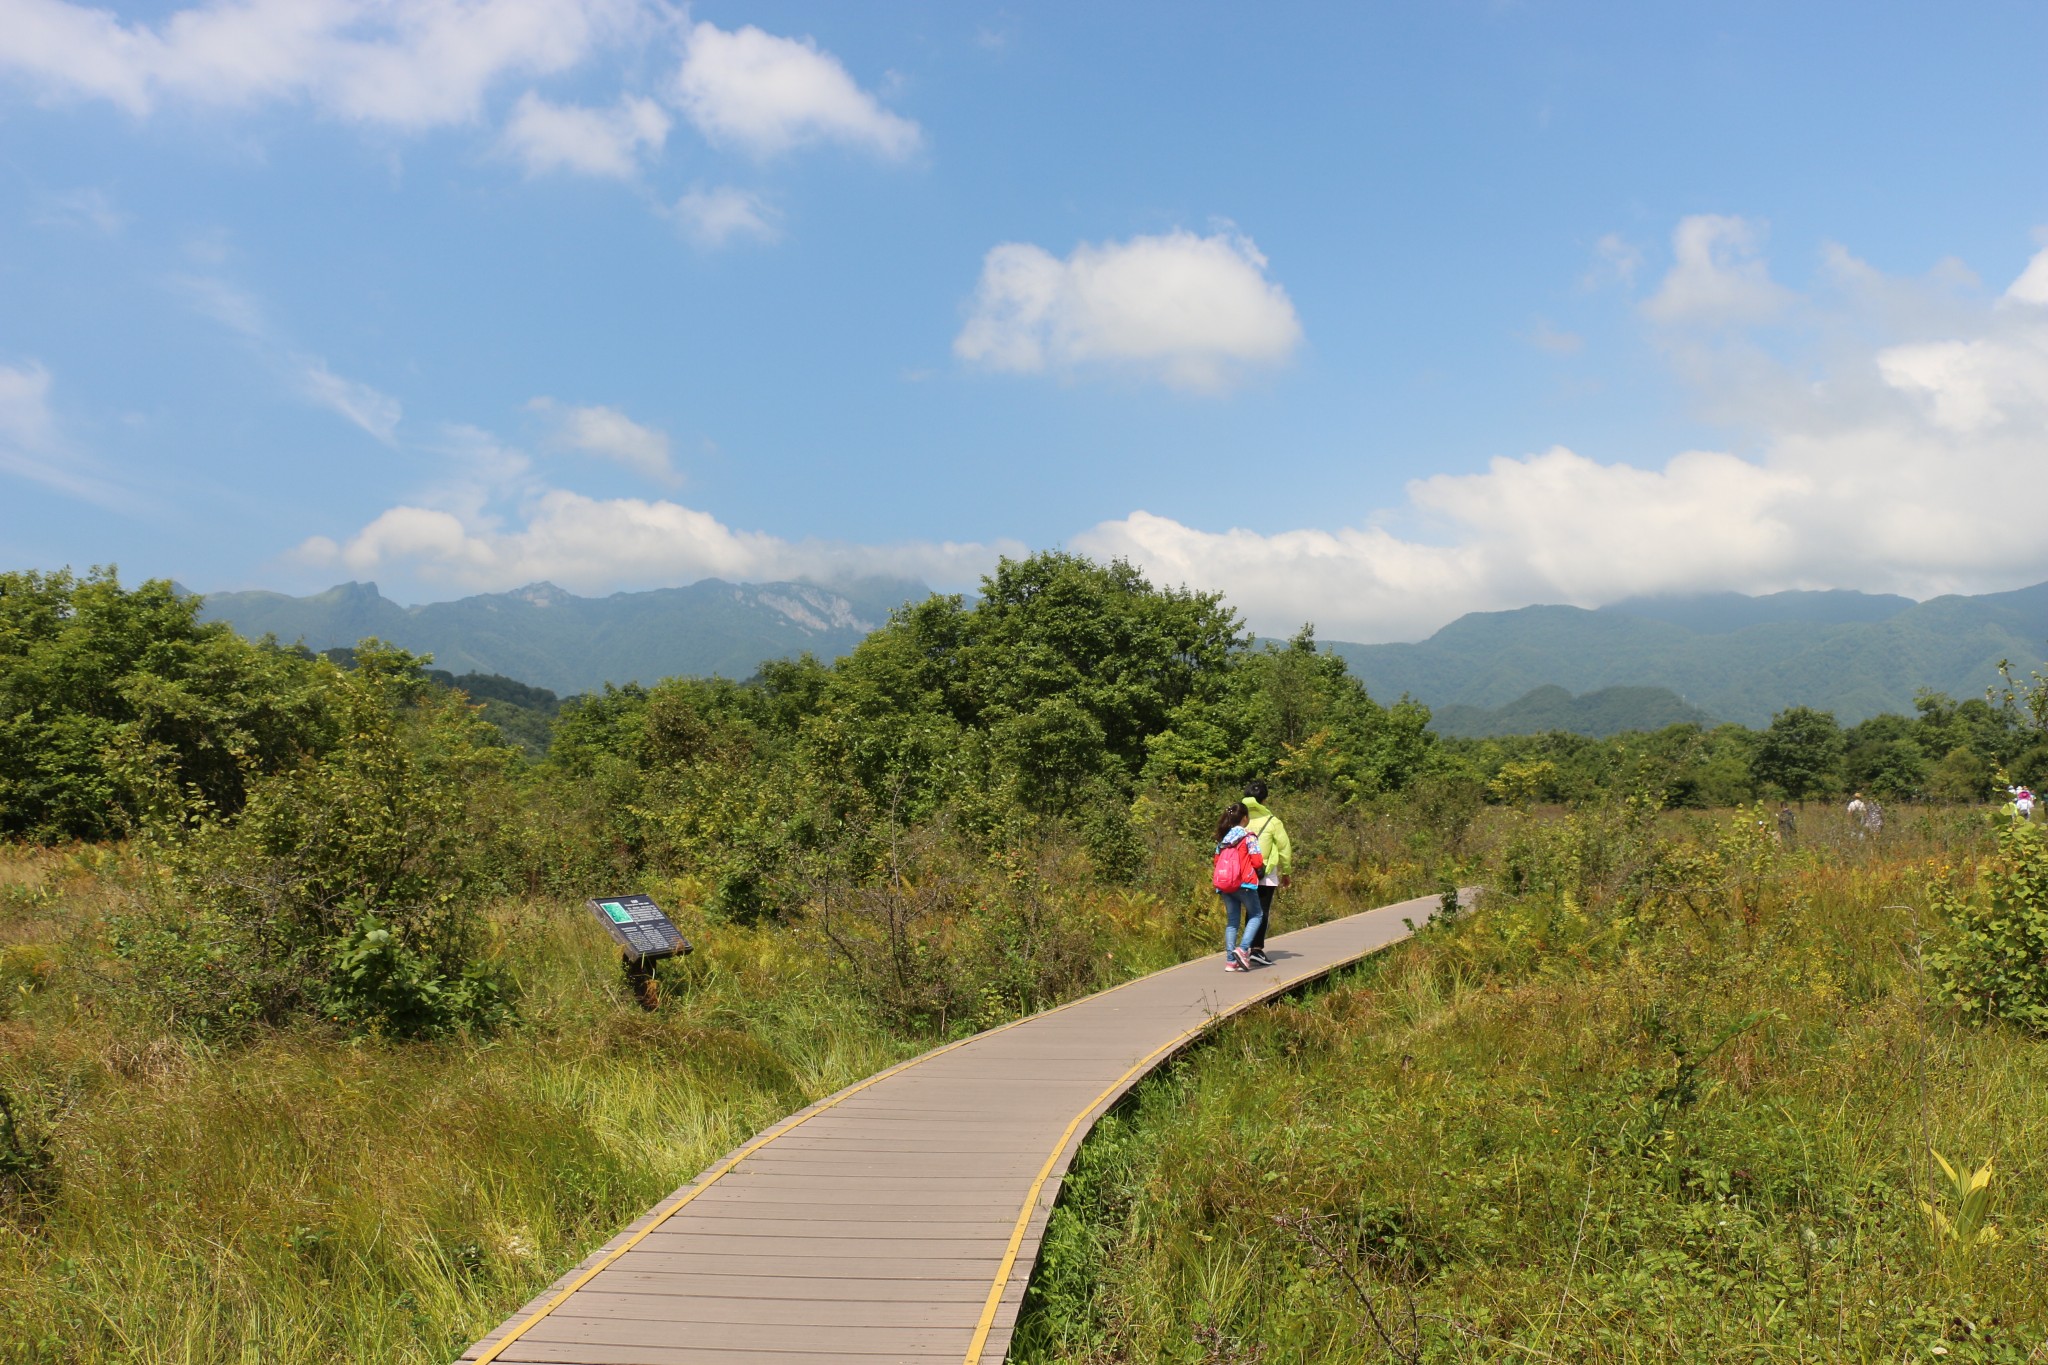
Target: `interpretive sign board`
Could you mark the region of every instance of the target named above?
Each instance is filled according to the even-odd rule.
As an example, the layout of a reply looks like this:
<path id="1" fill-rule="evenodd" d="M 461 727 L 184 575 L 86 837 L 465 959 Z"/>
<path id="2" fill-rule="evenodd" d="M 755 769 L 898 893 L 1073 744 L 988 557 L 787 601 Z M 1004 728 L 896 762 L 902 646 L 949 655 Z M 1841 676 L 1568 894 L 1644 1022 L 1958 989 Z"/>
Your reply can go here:
<path id="1" fill-rule="evenodd" d="M 664 958 L 690 952 L 691 946 L 650 896 L 636 893 L 590 900 L 588 904 L 611 935 L 629 954 L 643 960 Z"/>

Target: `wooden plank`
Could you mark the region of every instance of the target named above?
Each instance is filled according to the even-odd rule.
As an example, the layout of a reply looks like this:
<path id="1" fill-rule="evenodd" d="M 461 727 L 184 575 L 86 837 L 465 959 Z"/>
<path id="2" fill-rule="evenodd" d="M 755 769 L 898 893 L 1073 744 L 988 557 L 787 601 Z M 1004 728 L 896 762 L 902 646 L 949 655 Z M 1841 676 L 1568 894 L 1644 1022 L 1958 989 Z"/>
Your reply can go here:
<path id="1" fill-rule="evenodd" d="M 964 1361 L 979 1324 L 993 1317 L 977 1365 L 1002 1361 L 1065 1169 L 1096 1117 L 1155 1065 L 1216 1019 L 1406 936 L 1402 918 L 1423 919 L 1437 903 L 1431 896 L 1275 937 L 1276 968 L 1226 975 L 1214 954 L 943 1049 L 807 1107 L 739 1147 L 621 1233 L 463 1356 L 472 1361 L 511 1331 L 518 1334 L 497 1359 L 532 1365 L 816 1365 L 826 1361 Z"/>

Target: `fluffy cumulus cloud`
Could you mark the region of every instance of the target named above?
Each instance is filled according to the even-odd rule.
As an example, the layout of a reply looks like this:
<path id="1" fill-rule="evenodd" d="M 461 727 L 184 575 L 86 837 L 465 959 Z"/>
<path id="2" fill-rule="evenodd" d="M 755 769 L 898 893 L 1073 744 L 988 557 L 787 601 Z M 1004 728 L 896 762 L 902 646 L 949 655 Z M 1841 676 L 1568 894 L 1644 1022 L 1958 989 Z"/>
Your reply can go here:
<path id="1" fill-rule="evenodd" d="M 431 584 L 471 591 L 497 590 L 545 580 L 574 591 L 597 593 L 628 587 L 662 586 L 712 577 L 741 581 L 826 580 L 872 575 L 904 576 L 936 584 L 965 584 L 992 566 L 999 554 L 1023 554 L 1020 543 L 911 542 L 893 545 L 863 545 L 821 540 L 797 541 L 728 527 L 707 513 L 670 500 L 598 499 L 552 487 L 523 502 L 512 524 L 466 517 L 441 507 L 395 506 L 343 541 L 315 536 L 295 552 L 300 563 L 365 575 L 396 569 Z"/>
<path id="2" fill-rule="evenodd" d="M 294 100 L 341 119 L 413 129 L 476 119 L 488 89 L 502 78 L 553 74 L 575 67 L 599 46 L 636 30 L 648 17 L 636 0 L 221 0 L 177 10 L 155 24 L 123 20 L 109 10 L 62 0 L 0 0 L 0 67 L 11 68 L 54 98 L 103 99 L 140 116 L 171 100 L 230 107 Z"/>
<path id="3" fill-rule="evenodd" d="M 919 124 L 890 110 L 813 39 L 687 22 L 686 11 L 665 0 L 203 0 L 153 20 L 129 19 L 80 0 L 0 0 L 0 79 L 55 105 L 102 100 L 144 119 L 171 105 L 238 111 L 294 106 L 322 117 L 413 135 L 453 125 L 496 125 L 497 155 L 533 177 L 559 174 L 636 182 L 662 154 L 680 114 L 710 145 L 761 161 L 807 146 L 830 144 L 898 162 L 914 155 L 925 141 Z M 650 196 L 649 202 L 701 247 L 779 238 L 779 215 L 759 194 L 729 186 L 692 190 L 670 205 Z M 48 203 L 38 220 L 113 234 L 123 221 L 101 191 L 83 191 Z M 548 79 L 605 80 L 623 85 L 609 101 L 565 102 L 542 92 Z"/>
<path id="4" fill-rule="evenodd" d="M 748 581 L 821 580 L 880 575 L 908 577 L 943 586 L 969 585 L 1001 555 L 1026 553 L 1021 542 L 910 542 L 888 545 L 792 539 L 727 526 L 706 512 L 667 498 L 598 498 L 560 487 L 524 452 L 473 426 L 450 426 L 421 453 L 438 459 L 439 477 L 406 503 L 388 509 L 350 535 L 313 537 L 298 545 L 291 558 L 306 567 L 402 577 L 434 590 L 490 591 L 546 580 L 574 591 L 594 593 L 685 583 L 708 577 Z M 567 407 L 541 398 L 528 407 L 550 421 L 549 445 L 622 461 L 649 472 L 668 461 L 667 437 L 606 407 Z"/>
<path id="5" fill-rule="evenodd" d="M 642 157 L 661 150 L 671 126 L 671 119 L 654 100 L 626 96 L 610 109 L 556 104 L 529 90 L 517 102 L 507 122 L 503 138 L 503 149 L 522 164 L 529 175 L 563 172 L 628 180 L 638 172 Z"/>
<path id="6" fill-rule="evenodd" d="M 2038 530 L 2048 496 L 2048 277 L 2045 249 L 2001 297 L 1987 304 L 1957 299 L 1949 270 L 1928 281 L 1889 280 L 1862 266 L 1835 272 L 1838 293 L 1798 298 L 1770 283 L 1759 255 L 1721 256 L 1730 240 L 1723 218 L 1711 232 L 1689 219 L 1675 244 L 1675 264 L 1650 299 L 1685 302 L 1657 320 L 1725 326 L 1734 318 L 1773 319 L 1797 302 L 1832 363 L 1817 383 L 1804 356 L 1691 371 L 1693 379 L 1738 390 L 1702 396 L 1743 427 L 1756 454 L 1690 450 L 1659 462 L 1601 462 L 1564 448 L 1493 461 L 1484 471 L 1414 480 L 1405 506 L 1360 528 L 1266 533 L 1190 526 L 1143 511 L 1101 524 L 1076 539 L 1078 549 L 1130 558 L 1164 580 L 1224 589 L 1261 631 L 1281 632 L 1312 618 L 1328 637 L 1373 640 L 1418 638 L 1463 612 L 1556 601 L 1590 605 L 1643 593 L 1851 586 L 1916 595 L 2013 587 L 2048 577 L 2048 543 Z M 1880 315 L 1894 327 L 1925 333 L 1852 348 Z M 1737 274 L 1734 284 L 1705 282 L 1702 263 Z"/>
<path id="7" fill-rule="evenodd" d="M 1216 390 L 1228 387 L 1253 368 L 1277 366 L 1290 358 L 1301 341 L 1302 327 L 1285 289 L 1266 276 L 1268 262 L 1249 238 L 1230 230 L 1207 236 L 1179 232 L 1078 247 L 1064 260 L 1026 242 L 1000 244 L 986 255 L 970 316 L 954 343 L 955 354 L 972 365 L 1012 373 L 1115 371 L 1140 374 L 1186 390 Z"/>
<path id="8" fill-rule="evenodd" d="M 709 23 L 697 23 L 689 32 L 685 55 L 675 82 L 676 99 L 684 113 L 709 141 L 770 157 L 810 143 L 835 142 L 893 159 L 908 157 L 922 145 L 922 132 L 916 123 L 883 108 L 874 95 L 862 89 L 836 57 L 818 48 L 811 39 L 780 37 L 750 25 L 730 32 Z"/>
<path id="9" fill-rule="evenodd" d="M 1790 301 L 1791 294 L 1772 280 L 1760 251 L 1764 234 L 1761 225 L 1740 217 L 1721 215 L 1695 215 L 1681 220 L 1672 242 L 1675 263 L 1656 292 L 1643 305 L 1646 315 L 1666 324 L 1740 324 L 1762 322 L 1774 316 Z"/>

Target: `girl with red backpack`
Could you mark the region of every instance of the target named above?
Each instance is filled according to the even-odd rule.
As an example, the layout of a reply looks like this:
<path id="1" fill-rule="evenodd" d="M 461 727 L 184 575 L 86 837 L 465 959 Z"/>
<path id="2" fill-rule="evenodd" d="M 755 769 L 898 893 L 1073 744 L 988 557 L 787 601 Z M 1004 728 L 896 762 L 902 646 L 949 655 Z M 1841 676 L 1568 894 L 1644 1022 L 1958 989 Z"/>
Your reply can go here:
<path id="1" fill-rule="evenodd" d="M 1255 940 L 1262 913 L 1257 884 L 1265 862 L 1256 841 L 1245 825 L 1250 813 L 1241 801 L 1226 808 L 1216 829 L 1217 844 L 1213 863 L 1212 884 L 1223 900 L 1226 919 L 1225 945 L 1226 971 L 1239 972 L 1251 970 L 1249 947 Z"/>

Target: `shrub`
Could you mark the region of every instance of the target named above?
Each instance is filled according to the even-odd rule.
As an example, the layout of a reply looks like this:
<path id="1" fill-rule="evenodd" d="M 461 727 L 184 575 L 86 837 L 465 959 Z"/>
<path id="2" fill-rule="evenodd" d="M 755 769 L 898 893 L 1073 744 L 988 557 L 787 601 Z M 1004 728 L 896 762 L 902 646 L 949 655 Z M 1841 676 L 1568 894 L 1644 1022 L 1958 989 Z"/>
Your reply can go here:
<path id="1" fill-rule="evenodd" d="M 2000 815 L 1996 852 L 1985 867 L 1974 895 L 1951 874 L 1943 874 L 1933 885 L 1933 902 L 1947 924 L 1947 938 L 1927 958 L 1939 988 L 1960 1006 L 1965 1018 L 1976 1023 L 2005 1019 L 2034 1032 L 2048 1032 L 2048 840 L 2041 827 Z"/>
<path id="2" fill-rule="evenodd" d="M 333 675 L 332 694 L 342 733 L 335 748 L 312 764 L 255 783 L 241 817 L 156 828 L 154 838 L 168 853 L 170 896 L 154 913 L 120 924 L 118 942 L 144 984 L 182 1021 L 204 1033 L 223 1034 L 301 1014 L 322 1014 L 356 1031 L 405 1036 L 500 1023 L 508 1010 L 502 991 L 489 982 L 476 906 L 488 891 L 493 835 L 485 815 L 510 755 L 458 697 L 428 689 L 416 658 L 368 643 L 359 651 L 357 669 Z"/>

